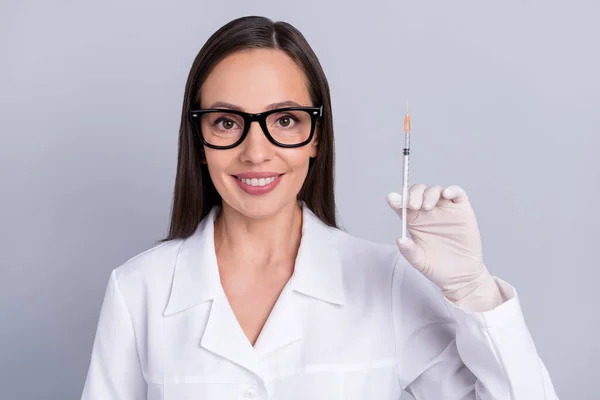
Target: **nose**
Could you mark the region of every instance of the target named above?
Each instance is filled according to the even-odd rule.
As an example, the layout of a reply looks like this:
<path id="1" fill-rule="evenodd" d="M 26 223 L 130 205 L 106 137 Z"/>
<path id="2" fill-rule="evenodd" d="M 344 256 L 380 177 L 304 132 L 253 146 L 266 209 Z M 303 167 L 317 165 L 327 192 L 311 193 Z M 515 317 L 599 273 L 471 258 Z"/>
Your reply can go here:
<path id="1" fill-rule="evenodd" d="M 269 141 L 263 132 L 258 122 L 253 122 L 250 126 L 247 136 L 240 145 L 241 149 L 241 161 L 246 163 L 259 164 L 269 160 L 273 157 L 274 147 Z"/>

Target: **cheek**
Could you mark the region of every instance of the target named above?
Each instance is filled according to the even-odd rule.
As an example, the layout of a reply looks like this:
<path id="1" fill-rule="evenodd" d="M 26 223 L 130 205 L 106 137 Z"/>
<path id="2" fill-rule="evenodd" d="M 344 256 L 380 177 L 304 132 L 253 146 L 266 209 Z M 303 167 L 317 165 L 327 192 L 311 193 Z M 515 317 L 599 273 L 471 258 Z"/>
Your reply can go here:
<path id="1" fill-rule="evenodd" d="M 233 161 L 233 156 L 227 153 L 227 151 L 221 151 L 210 149 L 205 150 L 205 157 L 207 165 L 211 178 L 216 185 L 218 185 L 220 180 L 223 180 L 224 174 Z"/>
<path id="2" fill-rule="evenodd" d="M 304 180 L 308 170 L 309 165 L 309 161 L 312 153 L 308 147 L 302 150 L 304 151 L 299 151 L 289 154 L 286 158 L 286 162 L 294 174 L 294 180 L 299 182 L 300 186 Z"/>

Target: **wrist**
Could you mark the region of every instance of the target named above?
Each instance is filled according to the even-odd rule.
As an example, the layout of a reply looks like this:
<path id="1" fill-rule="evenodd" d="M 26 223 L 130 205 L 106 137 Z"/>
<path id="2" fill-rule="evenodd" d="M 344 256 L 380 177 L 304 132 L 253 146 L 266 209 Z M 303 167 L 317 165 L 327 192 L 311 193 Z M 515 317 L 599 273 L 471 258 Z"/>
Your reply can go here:
<path id="1" fill-rule="evenodd" d="M 473 312 L 482 312 L 490 310 L 498 306 L 504 302 L 502 294 L 495 280 L 486 269 L 482 274 L 472 281 L 456 290 L 443 290 L 442 292 L 447 299 L 466 311 Z"/>

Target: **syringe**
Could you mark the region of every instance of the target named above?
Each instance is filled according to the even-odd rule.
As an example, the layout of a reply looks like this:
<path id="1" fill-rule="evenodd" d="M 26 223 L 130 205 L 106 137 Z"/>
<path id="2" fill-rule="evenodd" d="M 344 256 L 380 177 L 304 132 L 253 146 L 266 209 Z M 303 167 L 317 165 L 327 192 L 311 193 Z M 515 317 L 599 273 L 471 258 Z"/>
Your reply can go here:
<path id="1" fill-rule="evenodd" d="M 404 164 L 403 171 L 403 181 L 402 204 L 402 238 L 407 238 L 407 218 L 408 194 L 409 172 L 410 144 L 410 133 L 411 129 L 410 116 L 408 112 L 408 102 L 407 104 L 407 111 L 404 118 L 405 145 L 403 153 Z"/>

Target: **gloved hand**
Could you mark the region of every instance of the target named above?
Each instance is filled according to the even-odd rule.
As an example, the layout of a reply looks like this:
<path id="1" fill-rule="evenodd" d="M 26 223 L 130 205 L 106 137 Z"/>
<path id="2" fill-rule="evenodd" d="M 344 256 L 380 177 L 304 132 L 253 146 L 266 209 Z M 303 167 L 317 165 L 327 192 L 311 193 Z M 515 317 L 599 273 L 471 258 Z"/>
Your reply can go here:
<path id="1" fill-rule="evenodd" d="M 460 186 L 451 186 L 444 188 L 438 185 L 429 186 L 418 184 L 409 188 L 407 218 L 407 230 L 410 235 L 407 239 L 398 238 L 397 243 L 401 253 L 410 264 L 441 288 L 443 295 L 457 304 L 466 299 L 471 303 L 480 301 L 479 306 L 484 303 L 490 306 L 495 306 L 502 302 L 499 290 L 483 261 L 481 237 L 475 215 L 465 191 Z M 402 195 L 393 192 L 387 195 L 388 204 L 402 218 Z"/>

